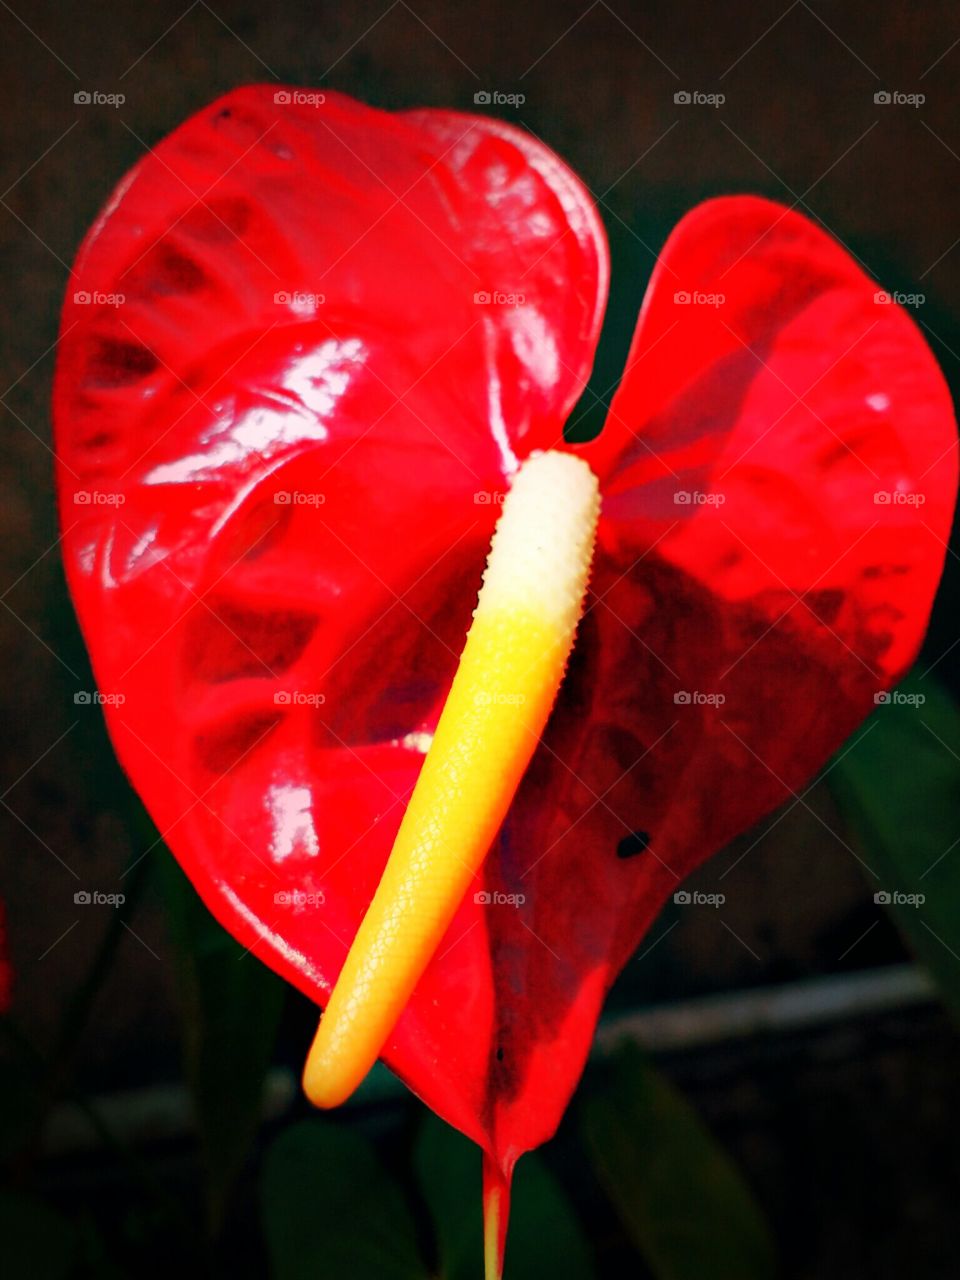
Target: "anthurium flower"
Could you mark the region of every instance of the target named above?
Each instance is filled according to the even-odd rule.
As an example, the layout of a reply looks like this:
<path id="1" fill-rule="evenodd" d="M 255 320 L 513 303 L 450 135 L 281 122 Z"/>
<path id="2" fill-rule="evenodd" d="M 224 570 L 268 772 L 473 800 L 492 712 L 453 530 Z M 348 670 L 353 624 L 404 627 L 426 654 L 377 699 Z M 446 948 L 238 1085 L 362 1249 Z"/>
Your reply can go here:
<path id="1" fill-rule="evenodd" d="M 712 200 L 689 213 L 668 239 L 652 275 L 629 358 L 602 434 L 588 446 L 565 445 L 562 430 L 590 372 L 609 283 L 606 239 L 590 194 L 555 155 L 521 130 L 492 119 L 427 109 L 388 115 L 340 96 L 258 86 L 237 90 L 198 113 L 143 158 L 112 195 L 79 251 L 64 309 L 54 394 L 64 558 L 117 752 L 164 836 L 213 913 L 255 954 L 324 1006 L 381 878 L 458 667 L 501 502 L 529 461 L 547 453 L 588 463 L 602 501 L 585 604 L 556 702 L 529 762 L 509 787 L 505 816 L 383 1045 L 382 1057 L 425 1102 L 484 1149 L 492 1274 L 499 1266 L 508 1182 L 517 1157 L 551 1136 L 582 1070 L 606 990 L 684 875 L 807 781 L 910 665 L 922 638 L 944 557 L 956 486 L 955 429 L 946 385 L 917 328 L 830 236 L 794 211 L 751 196 Z"/>

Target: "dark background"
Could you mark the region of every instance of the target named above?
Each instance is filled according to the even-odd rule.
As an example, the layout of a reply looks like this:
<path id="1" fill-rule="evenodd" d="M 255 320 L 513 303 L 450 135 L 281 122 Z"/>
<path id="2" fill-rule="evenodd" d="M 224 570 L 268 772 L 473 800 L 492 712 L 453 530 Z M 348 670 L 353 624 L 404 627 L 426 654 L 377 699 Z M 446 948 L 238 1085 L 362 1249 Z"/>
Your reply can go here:
<path id="1" fill-rule="evenodd" d="M 885 287 L 926 296 L 916 315 L 956 394 L 960 341 L 954 303 L 960 294 L 960 137 L 955 86 L 960 61 L 960 16 L 952 4 L 727 3 L 518 3 L 486 0 L 465 8 L 423 0 L 335 5 L 296 3 L 91 4 L 0 2 L 0 417 L 0 724 L 0 895 L 7 903 L 20 1024 L 37 1043 L 52 1042 L 67 1000 L 94 960 L 108 924 L 103 913 L 75 911 L 70 866 L 91 884 L 116 885 L 132 839 L 108 798 L 123 791 L 95 708 L 73 706 L 72 692 L 91 685 L 60 570 L 53 496 L 49 395 L 60 302 L 77 244 L 112 187 L 149 146 L 210 99 L 238 84 L 262 80 L 336 88 L 388 109 L 428 104 L 470 110 L 480 89 L 526 95 L 522 107 L 496 109 L 555 148 L 594 192 L 608 230 L 613 266 L 611 302 L 593 386 L 605 394 L 617 377 L 654 258 L 672 224 L 698 200 L 721 193 L 758 192 L 796 206 L 824 224 Z M 959 1043 L 945 1015 L 926 1008 L 736 1054 L 680 1056 L 666 1063 L 738 1158 L 782 1240 L 788 1274 L 855 1277 L 954 1276 L 960 1236 L 956 1220 Z M 907 953 L 848 849 L 830 794 L 820 786 L 768 835 L 740 842 L 749 853 L 725 881 L 725 922 L 690 913 L 624 975 L 615 1007 L 859 969 L 903 960 Z M 74 1078 L 90 1092 L 177 1080 L 178 1056 L 169 942 L 158 895 L 147 885 L 74 1050 Z M 956 690 L 960 647 L 952 648 L 960 576 L 952 553 L 921 666 Z M 305 1046 L 312 1015 L 299 1001 L 286 1014 L 280 1053 L 295 1065 Z M 122 108 L 73 104 L 81 89 L 126 95 Z M 680 90 L 726 95 L 720 107 L 675 104 Z M 921 107 L 874 103 L 882 90 L 926 95 Z M 612 1229 L 601 1208 L 585 1208 L 600 1245 Z M 729 856 L 700 872 L 699 887 L 713 889 Z"/>

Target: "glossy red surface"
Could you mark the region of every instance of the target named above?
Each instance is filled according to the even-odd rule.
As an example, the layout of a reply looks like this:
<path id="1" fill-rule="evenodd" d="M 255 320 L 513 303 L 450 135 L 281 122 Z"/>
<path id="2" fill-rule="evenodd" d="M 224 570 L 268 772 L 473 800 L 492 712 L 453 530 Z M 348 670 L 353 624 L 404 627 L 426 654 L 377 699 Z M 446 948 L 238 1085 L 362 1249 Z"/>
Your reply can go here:
<path id="1" fill-rule="evenodd" d="M 197 114 L 149 154 L 120 185 L 80 250 L 64 311 L 54 399 L 67 575 L 103 693 L 126 697 L 105 710 L 117 752 L 169 845 L 216 916 L 254 953 L 322 1005 L 378 879 L 461 650 L 501 494 L 519 460 L 536 448 L 561 446 L 564 422 L 590 370 L 607 291 L 606 241 L 591 198 L 562 162 L 532 138 L 497 121 L 434 110 L 388 115 L 330 93 L 322 104 L 277 102 L 275 86 L 242 88 Z M 602 437 L 582 450 L 602 479 L 604 506 L 592 593 L 560 701 L 476 891 L 524 897 L 522 904 L 466 900 L 391 1039 L 385 1059 L 432 1108 L 479 1142 L 502 1168 L 551 1135 L 581 1072 L 605 992 L 666 900 L 693 867 L 790 795 L 816 771 L 909 665 L 921 641 L 942 565 L 956 486 L 955 426 L 945 384 L 916 327 L 827 235 L 797 214 L 759 199 L 731 197 L 696 208 L 672 234 L 650 283 L 629 362 Z"/>

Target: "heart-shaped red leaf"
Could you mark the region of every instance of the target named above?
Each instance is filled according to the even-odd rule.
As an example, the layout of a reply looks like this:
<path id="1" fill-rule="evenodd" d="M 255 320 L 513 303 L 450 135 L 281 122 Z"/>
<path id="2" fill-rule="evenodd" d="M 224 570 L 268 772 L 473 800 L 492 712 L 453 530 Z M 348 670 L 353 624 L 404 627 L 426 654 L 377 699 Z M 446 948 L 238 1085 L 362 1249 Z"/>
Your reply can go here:
<path id="1" fill-rule="evenodd" d="M 102 691 L 126 698 L 106 709 L 115 746 L 166 839 L 215 914 L 265 961 L 322 1004 L 376 886 L 455 667 L 473 607 L 498 500 L 522 456 L 560 442 L 564 419 L 588 375 L 606 293 L 606 247 L 596 213 L 578 180 L 539 143 L 500 123 L 435 111 L 386 116 L 333 94 L 314 104 L 284 90 L 252 87 L 213 104 L 160 144 L 123 183 L 81 249 L 64 315 L 55 401 L 67 570 Z M 606 989 L 681 876 L 815 772 L 914 655 L 940 571 L 955 486 L 952 417 L 941 377 L 916 330 L 898 307 L 874 303 L 874 286 L 833 242 L 799 216 L 758 200 L 732 199 L 701 207 L 675 231 L 653 279 L 626 374 L 601 441 L 582 449 L 603 482 L 604 506 L 592 593 L 557 708 L 476 889 L 465 901 L 388 1044 L 385 1058 L 436 1111 L 481 1143 L 502 1169 L 551 1134 L 580 1072 Z"/>

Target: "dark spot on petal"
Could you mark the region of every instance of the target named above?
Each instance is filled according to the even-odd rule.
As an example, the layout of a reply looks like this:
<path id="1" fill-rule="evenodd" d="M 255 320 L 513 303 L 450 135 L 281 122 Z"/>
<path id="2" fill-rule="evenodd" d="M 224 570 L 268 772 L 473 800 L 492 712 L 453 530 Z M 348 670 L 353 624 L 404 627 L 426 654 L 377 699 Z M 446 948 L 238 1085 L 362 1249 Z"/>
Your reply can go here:
<path id="1" fill-rule="evenodd" d="M 219 244 L 228 243 L 244 235 L 248 230 L 252 214 L 251 206 L 244 199 L 235 197 L 211 198 L 195 206 L 180 222 L 180 229 L 193 238 L 207 244 Z"/>
<path id="2" fill-rule="evenodd" d="M 134 263 L 119 279 L 125 293 L 132 299 L 149 299 L 161 296 L 191 295 L 202 289 L 209 282 L 206 273 L 199 264 L 164 240 L 158 240 L 140 261 Z"/>
<path id="3" fill-rule="evenodd" d="M 188 625 L 185 647 L 185 659 L 192 677 L 212 683 L 251 676 L 269 677 L 285 671 L 300 657 L 310 640 L 318 623 L 316 616 L 283 609 L 260 611 L 222 600 L 203 604 L 194 611 Z"/>
<path id="4" fill-rule="evenodd" d="M 503 1047 L 498 1047 L 496 1051 L 496 1058 L 498 1062 L 502 1062 L 505 1056 Z"/>
<path id="5" fill-rule="evenodd" d="M 280 715 L 260 713 L 243 717 L 197 736 L 194 746 L 200 763 L 207 771 L 220 776 L 228 772 L 244 759 L 270 732 L 280 721 Z"/>
<path id="6" fill-rule="evenodd" d="M 621 839 L 617 847 L 617 857 L 621 859 L 627 859 L 641 854 L 649 847 L 650 837 L 646 831 L 638 830 Z"/>
<path id="7" fill-rule="evenodd" d="M 106 338 L 97 341 L 87 364 L 82 383 L 84 387 L 111 388 L 131 385 L 147 377 L 154 372 L 158 364 L 157 358 L 145 347 L 135 342 Z"/>
<path id="8" fill-rule="evenodd" d="M 829 626 L 836 622 L 846 600 L 846 593 L 839 589 L 829 589 L 806 594 L 803 598 L 808 609 L 823 624 Z"/>
<path id="9" fill-rule="evenodd" d="M 118 437 L 117 433 L 104 430 L 101 430 L 79 441 L 79 448 L 93 452 L 104 450 L 117 443 Z"/>

